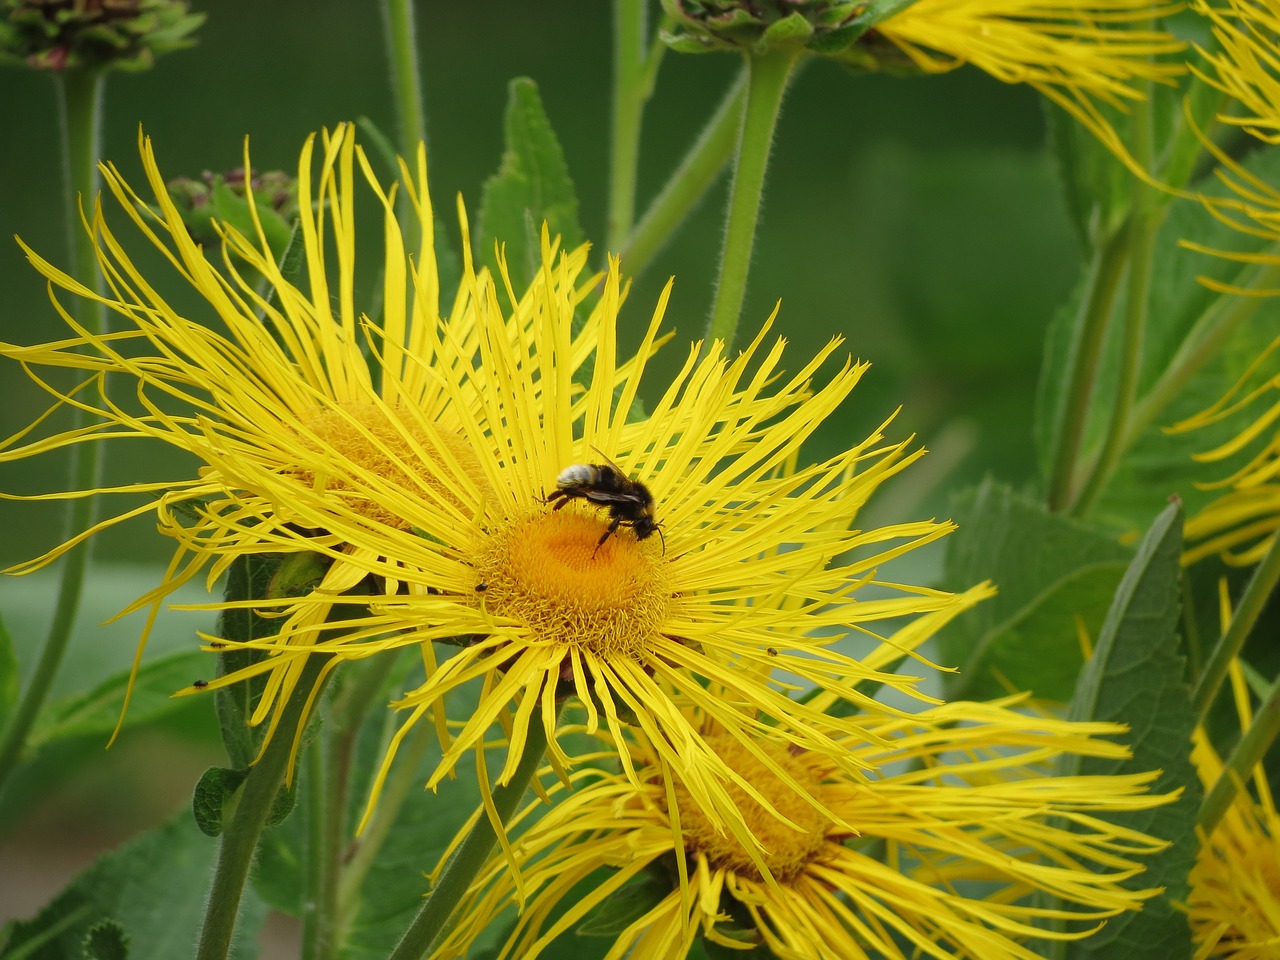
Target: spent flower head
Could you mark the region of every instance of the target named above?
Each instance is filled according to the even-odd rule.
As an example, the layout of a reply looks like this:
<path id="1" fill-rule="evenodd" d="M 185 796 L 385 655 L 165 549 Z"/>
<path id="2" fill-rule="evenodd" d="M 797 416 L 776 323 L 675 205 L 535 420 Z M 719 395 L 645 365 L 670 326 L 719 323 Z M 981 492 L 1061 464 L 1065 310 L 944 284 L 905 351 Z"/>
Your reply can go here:
<path id="1" fill-rule="evenodd" d="M 1029 715 L 1012 697 L 995 703 L 952 703 L 906 717 L 875 709 L 858 715 L 862 736 L 831 724 L 826 732 L 876 773 L 854 777 L 828 757 L 765 735 L 749 746 L 725 732 L 715 717 L 686 705 L 690 721 L 759 794 L 736 796 L 751 831 L 762 843 L 763 854 L 716 827 L 682 786 L 668 778 L 654 745 L 638 734 L 620 763 L 641 773 L 636 779 L 611 771 L 608 752 L 578 773 L 550 810 L 533 803 L 524 812 L 511 848 L 518 872 L 497 861 L 478 878 L 459 908 L 460 919 L 434 957 L 455 956 L 516 897 L 523 907 L 499 957 L 534 960 L 560 935 L 612 899 L 648 897 L 643 915 L 631 914 L 606 957 L 636 960 L 677 960 L 687 955 L 696 937 L 739 950 L 762 944 L 773 956 L 795 960 L 916 957 L 1026 960 L 1036 956 L 1023 942 L 1032 936 L 1068 941 L 1089 935 L 1108 917 L 1137 908 L 1158 890 L 1134 888 L 1125 882 L 1143 870 L 1142 858 L 1165 847 L 1162 841 L 1109 822 L 1106 815 L 1152 807 L 1171 799 L 1146 794 L 1151 775 L 1053 777 L 1053 760 L 1062 756 L 1124 757 L 1126 749 L 1108 738 L 1125 729 L 1112 724 L 1071 722 Z M 773 767 L 783 768 L 814 802 L 797 805 Z M 1034 903 L 1037 892 L 1061 899 L 1062 910 Z M 786 809 L 785 821 L 760 800 Z"/>
<path id="2" fill-rule="evenodd" d="M 150 68 L 156 56 L 195 45 L 192 33 L 204 22 L 205 13 L 190 13 L 185 0 L 0 0 L 0 61 L 20 62 L 40 70 L 60 71 L 71 69 L 120 69 L 134 71 Z"/>

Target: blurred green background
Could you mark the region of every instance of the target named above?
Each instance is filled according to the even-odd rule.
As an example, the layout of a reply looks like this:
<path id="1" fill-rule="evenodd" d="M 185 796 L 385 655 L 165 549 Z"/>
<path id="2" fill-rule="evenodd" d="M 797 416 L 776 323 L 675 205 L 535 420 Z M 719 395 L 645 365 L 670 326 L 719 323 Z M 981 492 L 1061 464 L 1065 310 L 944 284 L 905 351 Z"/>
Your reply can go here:
<path id="1" fill-rule="evenodd" d="M 1003 85 L 972 69 L 930 79 L 851 74 L 819 61 L 805 68 L 790 93 L 780 123 L 743 321 L 747 336 L 781 299 L 778 330 L 792 340 L 791 370 L 834 334 L 873 368 L 812 450 L 860 440 L 901 405 L 891 439 L 913 434 L 934 452 L 879 495 L 864 523 L 947 515 L 949 495 L 989 472 L 1018 485 L 1033 477 L 1032 408 L 1045 326 L 1077 275 L 1079 255 L 1054 181 L 1040 99 L 1029 89 Z M 247 133 L 256 167 L 294 169 L 303 137 L 322 126 L 362 116 L 395 133 L 377 6 L 326 0 L 192 3 L 209 14 L 196 48 L 166 56 L 149 73 L 112 75 L 107 84 L 103 154 L 139 186 L 138 124 L 152 137 L 166 178 L 237 167 Z M 508 81 L 523 74 L 536 80 L 579 191 L 582 223 L 590 238 L 603 237 L 608 153 L 611 32 L 609 4 L 546 0 L 538 4 L 420 4 L 419 41 L 428 116 L 430 173 L 439 222 L 457 236 L 451 204 L 459 192 L 475 216 L 483 183 L 499 164 Z M 0 917 L 26 915 L 99 851 L 181 805 L 197 775 L 218 754 L 208 704 L 195 703 L 165 733 L 130 733 L 108 758 L 97 740 L 38 763 L 0 813 L 0 861 L 9 887 L 38 846 L 55 866 L 48 880 L 24 880 L 16 898 L 0 901 Z M 66 258 L 54 84 L 47 76 L 7 67 L 0 76 L 0 277 L 0 340 L 24 345 L 65 335 L 39 277 L 8 237 L 15 234 L 56 264 Z M 154 583 L 170 549 L 145 519 L 97 538 L 85 612 L 57 690 L 79 690 L 129 665 L 139 625 L 136 617 L 106 629 L 96 624 Z M 638 281 L 622 319 L 633 342 L 668 276 L 677 277 L 667 325 L 679 333 L 648 381 L 650 400 L 705 323 L 718 251 L 724 181 Z M 739 69 L 734 57 L 667 55 L 646 115 L 639 203 L 653 196 Z M 0 502 L 0 565 L 26 560 L 61 542 L 61 506 Z M 0 579 L 0 604 L 25 669 L 48 620 L 53 578 Z M 173 454 L 112 443 L 106 466 L 108 483 L 191 473 Z M 0 369 L 0 434 L 13 435 L 48 403 L 12 362 Z M 0 467 L 0 492 L 26 494 L 64 488 L 65 462 L 50 456 Z M 181 612 L 165 619 L 156 649 L 188 647 L 208 616 Z M 939 565 L 937 551 L 923 559 L 919 580 Z"/>

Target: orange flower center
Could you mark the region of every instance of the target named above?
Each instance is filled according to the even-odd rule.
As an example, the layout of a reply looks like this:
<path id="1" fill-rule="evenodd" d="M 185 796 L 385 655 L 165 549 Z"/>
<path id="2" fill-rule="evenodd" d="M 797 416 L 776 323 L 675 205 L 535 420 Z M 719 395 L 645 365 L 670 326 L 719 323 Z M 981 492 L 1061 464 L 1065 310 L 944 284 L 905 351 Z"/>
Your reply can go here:
<path id="1" fill-rule="evenodd" d="M 586 507 L 570 506 L 560 510 L 543 510 L 499 525 L 486 540 L 476 564 L 477 580 L 487 584 L 482 600 L 491 614 L 514 619 L 531 629 L 535 641 L 581 646 L 604 658 L 626 657 L 641 662 L 649 657 L 652 643 L 668 613 L 670 594 L 659 544 L 636 540 L 627 530 L 619 531 L 600 543 L 608 515 Z"/>
<path id="2" fill-rule="evenodd" d="M 320 410 L 303 423 L 303 437 L 316 439 L 309 444 L 319 453 L 336 449 L 344 459 L 398 490 L 409 493 L 419 489 L 426 500 L 434 496 L 455 506 L 462 506 L 463 485 L 457 478 L 460 472 L 483 491 L 488 485 L 476 453 L 458 431 L 409 419 L 393 419 L 383 407 L 371 402 L 352 402 L 340 407 Z M 347 504 L 354 512 L 378 523 L 407 530 L 412 524 L 371 496 L 366 487 L 358 490 L 344 477 L 330 473 L 311 463 L 297 466 L 293 473 L 307 485 L 346 495 Z"/>
<path id="3" fill-rule="evenodd" d="M 761 859 L 778 882 L 794 880 L 825 849 L 833 823 L 816 808 L 801 798 L 773 770 L 731 736 L 722 734 L 706 737 L 707 744 L 780 813 L 784 814 L 796 827 L 785 824 L 736 783 L 727 785 L 728 793 L 751 832 L 764 848 Z M 703 854 L 712 866 L 758 880 L 763 879 L 750 851 L 730 833 L 720 831 L 703 813 L 686 788 L 676 780 L 674 788 L 686 850 L 692 855 Z M 783 745 L 758 741 L 757 746 L 811 796 L 822 802 L 824 774 L 830 763 L 815 767 L 813 755 L 795 754 Z"/>

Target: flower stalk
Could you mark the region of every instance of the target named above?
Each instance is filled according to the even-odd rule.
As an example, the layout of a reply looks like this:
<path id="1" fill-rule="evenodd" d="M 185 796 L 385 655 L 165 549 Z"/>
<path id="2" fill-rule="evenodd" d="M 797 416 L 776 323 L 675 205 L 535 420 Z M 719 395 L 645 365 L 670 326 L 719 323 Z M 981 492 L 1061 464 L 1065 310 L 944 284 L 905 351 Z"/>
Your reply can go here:
<path id="1" fill-rule="evenodd" d="M 240 904 L 255 850 L 281 786 L 285 783 L 297 731 L 306 720 L 305 708 L 313 699 L 308 695 L 315 683 L 320 682 L 327 657 L 316 655 L 309 657 L 296 690 L 283 709 L 277 736 L 272 737 L 261 757 L 250 769 L 223 834 L 206 909 L 196 960 L 226 960 L 231 945 Z"/>
<path id="2" fill-rule="evenodd" d="M 786 88 L 802 51 L 788 44 L 781 44 L 764 52 L 747 54 L 747 97 L 738 140 L 737 155 L 730 193 L 728 213 L 714 301 L 707 331 L 708 342 L 719 339 L 731 348 L 735 336 L 743 304 L 773 136 Z"/>
<path id="3" fill-rule="evenodd" d="M 1280 682 L 1273 681 L 1269 694 L 1260 707 L 1249 728 L 1240 739 L 1224 766 L 1220 776 L 1202 803 L 1197 825 L 1209 836 L 1230 807 L 1238 791 L 1261 762 L 1280 731 Z"/>
<path id="4" fill-rule="evenodd" d="M 620 249 L 633 224 L 642 115 L 649 91 L 646 84 L 646 4 L 640 0 L 616 0 L 614 7 L 614 75 L 611 144 L 610 192 L 606 228 L 606 249 L 613 252 Z"/>

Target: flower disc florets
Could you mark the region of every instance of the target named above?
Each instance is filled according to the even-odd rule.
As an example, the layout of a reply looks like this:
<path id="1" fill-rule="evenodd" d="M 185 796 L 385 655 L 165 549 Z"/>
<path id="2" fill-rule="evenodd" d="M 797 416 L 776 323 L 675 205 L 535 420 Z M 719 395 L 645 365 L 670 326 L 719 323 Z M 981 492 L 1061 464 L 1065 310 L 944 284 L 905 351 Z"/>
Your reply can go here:
<path id="1" fill-rule="evenodd" d="M 489 614 L 522 622 L 540 642 L 581 648 L 597 656 L 643 662 L 653 654 L 652 642 L 661 630 L 670 605 L 670 589 L 658 545 L 639 541 L 627 532 L 599 541 L 603 524 L 596 513 L 571 508 L 561 511 L 541 511 L 501 524 L 487 537 L 475 562 L 478 579 L 488 585 L 481 595 Z"/>
<path id="2" fill-rule="evenodd" d="M 672 784 L 672 796 L 679 811 L 680 827 L 686 853 L 694 857 L 705 857 L 711 869 L 729 871 L 745 877 L 764 880 L 757 865 L 762 861 L 777 882 L 787 883 L 803 872 L 825 847 L 830 833 L 836 832 L 830 818 L 822 813 L 824 778 L 832 772 L 832 765 L 821 757 L 792 750 L 776 743 L 762 742 L 756 746 L 768 755 L 775 766 L 785 772 L 817 804 L 797 803 L 795 789 L 782 780 L 753 753 L 732 737 L 722 735 L 707 738 L 709 745 L 727 765 L 753 786 L 775 811 L 783 811 L 791 824 L 785 823 L 737 784 L 729 786 L 729 796 L 744 816 L 747 827 L 759 843 L 760 851 L 751 849 L 707 819 L 686 787 L 678 782 Z"/>

